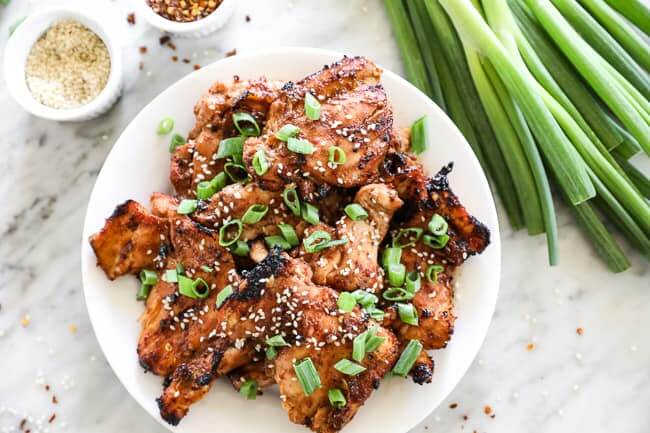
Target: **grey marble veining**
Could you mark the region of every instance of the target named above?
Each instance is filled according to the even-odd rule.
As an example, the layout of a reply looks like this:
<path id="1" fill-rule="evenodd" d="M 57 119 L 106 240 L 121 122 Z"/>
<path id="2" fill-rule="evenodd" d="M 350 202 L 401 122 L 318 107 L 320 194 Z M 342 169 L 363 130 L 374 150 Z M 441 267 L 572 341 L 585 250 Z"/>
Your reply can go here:
<path id="1" fill-rule="evenodd" d="M 79 250 L 83 217 L 90 190 L 107 153 L 130 119 L 159 92 L 192 70 L 192 64 L 208 64 L 235 47 L 240 54 L 268 47 L 296 45 L 330 48 L 352 54 L 365 54 L 390 69 L 401 71 L 400 60 L 379 0 L 313 1 L 259 0 L 241 1 L 231 22 L 220 32 L 200 41 L 176 40 L 177 53 L 158 45 L 159 32 L 138 19 L 136 26 L 127 26 L 126 15 L 132 9 L 129 1 L 90 0 L 73 2 L 13 0 L 8 8 L 0 8 L 0 48 L 5 46 L 9 24 L 42 6 L 57 3 L 85 4 L 107 9 L 106 19 L 114 19 L 123 37 L 127 74 L 125 94 L 110 112 L 94 121 L 62 125 L 29 116 L 9 98 L 4 80 L 0 84 L 0 369 L 0 432 L 18 431 L 21 418 L 32 432 L 133 433 L 165 431 L 130 398 L 105 361 L 94 336 L 85 309 L 80 278 Z M 559 214 L 561 266 L 548 268 L 543 237 L 530 238 L 521 233 L 503 232 L 503 281 L 495 317 L 479 356 L 454 393 L 413 432 L 541 432 L 645 433 L 650 430 L 650 274 L 647 261 L 633 254 L 634 268 L 622 275 L 611 275 L 595 256 L 564 209 Z M 191 65 L 170 62 L 172 54 L 192 59 Z M 493 409 L 494 419 L 483 412 L 487 404 Z M 137 52 L 142 44 L 150 49 L 144 56 Z M 144 61 L 144 71 L 138 71 L 138 62 Z M 575 332 L 578 327 L 585 329 L 582 337 Z"/>

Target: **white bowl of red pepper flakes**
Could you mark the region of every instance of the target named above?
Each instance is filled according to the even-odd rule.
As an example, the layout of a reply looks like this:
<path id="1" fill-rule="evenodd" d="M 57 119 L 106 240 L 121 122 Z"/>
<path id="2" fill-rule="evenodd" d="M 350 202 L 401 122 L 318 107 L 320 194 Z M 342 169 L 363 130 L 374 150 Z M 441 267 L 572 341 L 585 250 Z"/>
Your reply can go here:
<path id="1" fill-rule="evenodd" d="M 235 6 L 235 0 L 134 0 L 138 10 L 138 14 L 144 17 L 149 24 L 161 30 L 178 36 L 196 38 L 202 37 L 214 32 L 223 26 L 233 13 Z"/>
<path id="2" fill-rule="evenodd" d="M 91 13 L 69 8 L 53 8 L 43 10 L 30 16 L 18 26 L 7 43 L 4 67 L 4 71 L 8 89 L 13 98 L 25 109 L 36 116 L 57 121 L 78 121 L 91 119 L 107 111 L 117 100 L 122 90 L 123 72 L 121 49 L 114 39 L 114 32 L 107 28 L 109 19 L 95 19 Z"/>

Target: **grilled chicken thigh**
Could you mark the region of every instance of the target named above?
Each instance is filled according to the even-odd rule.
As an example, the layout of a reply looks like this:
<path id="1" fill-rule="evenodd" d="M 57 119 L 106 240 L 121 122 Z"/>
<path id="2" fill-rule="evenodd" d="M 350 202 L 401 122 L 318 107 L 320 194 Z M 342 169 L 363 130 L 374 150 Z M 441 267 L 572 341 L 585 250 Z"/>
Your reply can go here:
<path id="1" fill-rule="evenodd" d="M 297 182 L 306 177 L 313 182 L 349 188 L 362 186 L 376 177 L 380 163 L 388 149 L 392 127 L 392 113 L 383 87 L 379 82 L 381 70 L 369 60 L 360 57 L 346 58 L 296 83 L 288 83 L 284 85 L 278 97 L 270 107 L 266 126 L 262 137 L 250 138 L 244 143 L 244 161 L 251 175 L 266 189 L 281 189 L 288 182 Z M 313 153 L 306 155 L 290 151 L 285 143 L 274 135 L 288 123 L 301 129 L 296 138 L 307 140 L 313 147 Z M 252 159 L 259 149 L 265 152 L 270 168 L 266 173 L 260 176 L 251 168 Z M 316 120 L 309 119 L 305 112 L 305 96 L 308 92 L 320 102 L 320 117 Z M 329 162 L 331 149 L 334 145 L 345 152 L 345 162 L 338 164 Z"/>
<path id="2" fill-rule="evenodd" d="M 194 109 L 196 122 L 188 137 L 188 142 L 184 145 L 178 147 L 173 153 L 170 173 L 170 179 L 178 194 L 184 197 L 193 197 L 197 184 L 201 181 L 211 179 L 222 170 L 225 160 L 215 158 L 220 143 L 223 139 L 239 135 L 232 120 L 233 113 L 246 113 L 252 115 L 258 125 L 264 125 L 270 104 L 276 98 L 279 84 L 268 81 L 264 79 L 244 81 L 235 78 L 231 83 L 217 82 L 201 98 Z"/>
<path id="3" fill-rule="evenodd" d="M 142 269 L 158 267 L 161 263 L 161 254 L 164 255 L 167 247 L 165 240 L 169 230 L 167 221 L 149 213 L 143 206 L 132 200 L 127 200 L 126 202 L 116 207 L 113 213 L 107 220 L 102 230 L 90 237 L 90 243 L 97 258 L 97 263 L 111 280 L 123 275 L 139 273 Z"/>
<path id="4" fill-rule="evenodd" d="M 298 253 L 311 265 L 314 275 L 314 283 L 326 285 L 340 291 L 353 291 L 359 289 L 364 289 L 374 292 L 379 292 L 382 287 L 383 272 L 377 261 L 378 249 L 388 230 L 389 224 L 394 212 L 403 204 L 393 189 L 384 184 L 371 184 L 363 187 L 357 192 L 354 202 L 364 208 L 368 214 L 367 218 L 354 221 L 347 215 L 337 222 L 335 230 L 321 225 L 307 229 L 305 236 L 317 231 L 326 231 L 335 239 L 346 239 L 347 243 L 333 247 L 317 253 L 307 253 L 303 246 Z"/>

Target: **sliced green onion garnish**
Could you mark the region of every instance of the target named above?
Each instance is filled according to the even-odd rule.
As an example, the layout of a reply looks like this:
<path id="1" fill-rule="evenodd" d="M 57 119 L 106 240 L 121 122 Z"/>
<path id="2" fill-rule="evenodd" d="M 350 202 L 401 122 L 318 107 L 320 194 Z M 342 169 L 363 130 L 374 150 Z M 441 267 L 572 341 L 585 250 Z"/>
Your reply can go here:
<path id="1" fill-rule="evenodd" d="M 382 322 L 384 318 L 384 311 L 374 306 L 370 306 L 364 309 L 369 314 L 371 318 L 375 320 L 375 321 Z"/>
<path id="2" fill-rule="evenodd" d="M 391 247 L 385 249 L 382 256 L 382 264 L 385 269 L 390 264 L 400 264 L 402 249 L 395 247 Z"/>
<path id="3" fill-rule="evenodd" d="M 448 224 L 446 220 L 442 216 L 438 214 L 434 214 L 428 224 L 428 230 L 434 235 L 439 236 L 447 234 L 448 228 Z"/>
<path id="4" fill-rule="evenodd" d="M 197 184 L 197 198 L 202 200 L 206 200 L 212 197 L 216 193 L 225 187 L 227 179 L 225 172 L 220 172 L 213 178 L 209 181 L 202 181 Z"/>
<path id="5" fill-rule="evenodd" d="M 429 146 L 429 119 L 426 115 L 416 120 L 412 125 L 410 130 L 411 138 L 411 149 L 415 154 L 419 154 L 425 151 Z"/>
<path id="6" fill-rule="evenodd" d="M 280 231 L 283 238 L 293 247 L 297 246 L 300 243 L 297 235 L 293 227 L 289 224 L 282 223 L 277 225 Z"/>
<path id="7" fill-rule="evenodd" d="M 368 215 L 365 209 L 361 205 L 354 203 L 347 205 L 344 209 L 345 213 L 354 221 L 362 220 L 368 218 Z"/>
<path id="8" fill-rule="evenodd" d="M 274 360 L 277 356 L 277 350 L 275 347 L 269 346 L 271 347 L 267 347 L 265 351 L 266 359 L 270 360 Z"/>
<path id="9" fill-rule="evenodd" d="M 317 207 L 309 203 L 303 203 L 301 207 L 301 215 L 303 219 L 313 225 L 317 225 L 320 221 L 319 216 L 319 211 Z"/>
<path id="10" fill-rule="evenodd" d="M 364 331 L 358 335 L 354 338 L 353 343 L 352 359 L 358 362 L 362 362 L 366 352 L 365 350 L 367 337 L 368 337 L 368 331 Z"/>
<path id="11" fill-rule="evenodd" d="M 289 124 L 285 125 L 276 132 L 275 137 L 282 141 L 286 141 L 291 137 L 295 137 L 300 131 L 300 130 L 297 126 Z"/>
<path id="12" fill-rule="evenodd" d="M 238 113 L 233 113 L 232 117 L 235 128 L 239 131 L 241 135 L 245 136 L 249 136 L 256 137 L 260 135 L 260 128 L 257 123 L 254 117 L 248 113 L 242 112 L 236 112 Z"/>
<path id="13" fill-rule="evenodd" d="M 209 295 L 210 291 L 210 286 L 206 281 L 201 278 L 198 278 L 193 281 L 192 286 L 192 290 L 196 298 L 201 298 L 201 299 L 205 298 Z"/>
<path id="14" fill-rule="evenodd" d="M 389 284 L 392 286 L 402 286 L 404 283 L 406 272 L 405 266 L 400 263 L 396 264 L 389 264 L 386 270 L 387 270 Z"/>
<path id="15" fill-rule="evenodd" d="M 362 289 L 358 289 L 351 293 L 354 297 L 356 302 L 364 308 L 368 308 L 368 307 L 372 306 L 378 302 L 377 296 Z"/>
<path id="16" fill-rule="evenodd" d="M 413 299 L 414 294 L 401 287 L 390 287 L 383 292 L 382 295 L 383 298 L 389 301 L 397 302 L 402 301 L 407 301 Z"/>
<path id="17" fill-rule="evenodd" d="M 308 91 L 305 95 L 304 104 L 305 113 L 307 117 L 311 120 L 319 120 L 321 111 L 321 106 L 318 100 L 310 93 Z"/>
<path id="18" fill-rule="evenodd" d="M 366 368 L 362 366 L 347 359 L 342 359 L 333 366 L 336 370 L 346 375 L 351 376 L 355 376 L 366 370 Z"/>
<path id="19" fill-rule="evenodd" d="M 200 268 L 203 271 L 207 273 L 209 273 L 213 272 L 213 268 L 212 268 L 209 266 L 205 265 L 201 265 Z"/>
<path id="20" fill-rule="evenodd" d="M 429 265 L 426 271 L 425 275 L 428 280 L 433 283 L 438 283 L 438 275 L 445 270 L 443 266 L 438 264 Z"/>
<path id="21" fill-rule="evenodd" d="M 220 308 L 224 303 L 234 292 L 232 285 L 226 285 L 218 294 L 216 300 L 216 308 Z"/>
<path id="22" fill-rule="evenodd" d="M 401 354 L 400 357 L 393 368 L 392 372 L 399 376 L 406 377 L 418 358 L 423 348 L 422 344 L 417 340 L 410 340 L 406 347 Z"/>
<path id="23" fill-rule="evenodd" d="M 222 140 L 219 144 L 218 150 L 216 156 L 217 159 L 224 159 L 230 157 L 241 160 L 241 156 L 243 151 L 243 143 L 245 138 L 240 136 L 241 137 L 233 137 Z"/>
<path id="24" fill-rule="evenodd" d="M 243 231 L 242 222 L 237 219 L 233 219 L 222 226 L 219 231 L 219 244 L 222 246 L 227 247 L 236 243 L 236 242 L 240 237 Z M 233 234 L 233 228 L 237 228 L 236 229 Z"/>
<path id="25" fill-rule="evenodd" d="M 257 397 L 258 384 L 255 380 L 249 379 L 244 382 L 241 386 L 239 391 L 242 396 L 249 400 L 253 400 Z"/>
<path id="26" fill-rule="evenodd" d="M 292 248 L 291 244 L 285 240 L 282 236 L 274 235 L 270 236 L 267 236 L 264 238 L 265 242 L 269 248 L 279 247 L 283 250 L 288 250 Z"/>
<path id="27" fill-rule="evenodd" d="M 172 137 L 170 141 L 169 149 L 170 153 L 173 153 L 176 149 L 177 147 L 182 146 L 186 143 L 186 139 L 182 135 L 175 133 Z"/>
<path id="28" fill-rule="evenodd" d="M 319 374 L 310 358 L 305 358 L 294 364 L 294 370 L 299 381 L 306 396 L 310 396 L 314 391 L 321 387 L 321 383 Z"/>
<path id="29" fill-rule="evenodd" d="M 289 345 L 285 340 L 281 334 L 278 334 L 274 336 L 266 339 L 266 345 L 269 346 L 278 347 L 289 346 Z"/>
<path id="30" fill-rule="evenodd" d="M 266 160 L 266 156 L 264 150 L 260 149 L 255 154 L 252 161 L 252 165 L 257 175 L 260 176 L 264 175 L 268 171 L 269 167 L 268 161 Z"/>
<path id="31" fill-rule="evenodd" d="M 397 306 L 400 319 L 402 322 L 413 326 L 417 326 L 419 322 L 417 312 L 415 308 L 412 304 L 408 304 L 398 303 Z"/>
<path id="32" fill-rule="evenodd" d="M 198 200 L 183 199 L 177 208 L 177 213 L 185 215 L 194 212 L 197 208 Z"/>
<path id="33" fill-rule="evenodd" d="M 173 130 L 174 124 L 174 120 L 170 117 L 166 117 L 161 120 L 158 126 L 157 130 L 157 134 L 160 135 L 164 135 L 168 134 Z"/>
<path id="34" fill-rule="evenodd" d="M 283 200 L 285 204 L 292 212 L 296 216 L 300 216 L 301 212 L 300 200 L 297 192 L 295 187 L 287 187 L 283 192 Z"/>
<path id="35" fill-rule="evenodd" d="M 434 249 L 440 249 L 444 248 L 447 244 L 450 238 L 448 234 L 444 234 L 439 236 L 425 235 L 423 236 L 423 240 L 424 244 Z"/>
<path id="36" fill-rule="evenodd" d="M 136 295 L 136 300 L 141 301 L 143 301 L 147 299 L 150 292 L 150 290 L 152 286 L 147 284 L 141 283 L 140 287 Z"/>
<path id="37" fill-rule="evenodd" d="M 356 305 L 356 301 L 354 296 L 349 292 L 341 292 L 338 297 L 337 301 L 337 305 L 339 310 L 347 313 L 352 311 Z"/>
<path id="38" fill-rule="evenodd" d="M 139 277 L 141 283 L 152 286 L 153 285 L 155 285 L 158 281 L 158 276 L 156 272 L 148 269 L 144 269 L 140 272 Z"/>
<path id="39" fill-rule="evenodd" d="M 328 151 L 328 159 L 329 163 L 334 163 L 332 164 L 340 165 L 345 164 L 346 160 L 346 156 L 345 151 L 341 148 L 337 146 L 331 146 Z"/>
<path id="40" fill-rule="evenodd" d="M 312 154 L 315 150 L 314 146 L 308 141 L 303 139 L 299 139 L 294 137 L 289 137 L 287 141 L 287 147 L 291 152 L 308 155 L 308 154 Z"/>
<path id="41" fill-rule="evenodd" d="M 237 240 L 235 244 L 230 246 L 230 250 L 232 254 L 242 257 L 246 256 L 250 253 L 250 248 L 247 242 L 241 240 Z"/>
<path id="42" fill-rule="evenodd" d="M 250 206 L 244 214 L 242 218 L 242 223 L 247 224 L 253 224 L 257 223 L 265 216 L 268 211 L 268 206 L 259 204 L 255 204 Z"/>
<path id="43" fill-rule="evenodd" d="M 245 167 L 241 164 L 233 163 L 229 162 L 224 165 L 224 171 L 233 182 L 238 183 L 246 183 L 249 179 L 249 175 Z"/>
<path id="44" fill-rule="evenodd" d="M 340 389 L 336 388 L 328 389 L 328 398 L 331 405 L 336 408 L 342 408 L 346 406 L 346 401 L 345 397 L 343 393 Z"/>
<path id="45" fill-rule="evenodd" d="M 179 293 L 184 296 L 192 298 L 196 298 L 193 289 L 193 285 L 194 281 L 190 278 L 183 275 L 178 275 L 178 285 Z"/>
<path id="46" fill-rule="evenodd" d="M 170 283 L 176 283 L 178 280 L 177 276 L 178 274 L 176 269 L 169 269 L 171 270 L 166 270 L 163 276 L 163 280 Z"/>
<path id="47" fill-rule="evenodd" d="M 366 353 L 370 353 L 374 351 L 380 347 L 386 340 L 386 338 L 381 336 L 373 335 L 369 335 L 366 341 L 365 349 Z"/>
<path id="48" fill-rule="evenodd" d="M 420 290 L 421 284 L 420 274 L 417 271 L 413 271 L 406 274 L 405 281 L 405 289 L 411 293 L 415 293 Z"/>
<path id="49" fill-rule="evenodd" d="M 399 248 L 403 248 L 415 245 L 422 235 L 424 229 L 418 228 L 406 228 L 404 229 L 399 229 L 398 233 L 393 237 L 392 246 Z"/>
<path id="50" fill-rule="evenodd" d="M 347 239 L 331 240 L 331 236 L 327 232 L 321 231 L 315 231 L 306 238 L 303 239 L 303 245 L 306 251 L 309 253 L 319 252 L 325 249 L 339 245 L 347 244 Z"/>

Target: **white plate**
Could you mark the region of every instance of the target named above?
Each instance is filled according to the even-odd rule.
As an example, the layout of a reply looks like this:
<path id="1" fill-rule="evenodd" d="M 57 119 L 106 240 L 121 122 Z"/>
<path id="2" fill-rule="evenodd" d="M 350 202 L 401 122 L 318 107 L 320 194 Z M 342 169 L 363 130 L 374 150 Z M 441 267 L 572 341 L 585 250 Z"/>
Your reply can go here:
<path id="1" fill-rule="evenodd" d="M 215 80 L 227 80 L 236 74 L 243 78 L 256 78 L 262 75 L 274 80 L 296 80 L 340 58 L 340 54 L 321 50 L 302 48 L 286 48 L 224 59 L 190 74 L 163 92 L 141 111 L 124 131 L 107 157 L 91 195 L 86 216 L 82 246 L 82 274 L 88 313 L 105 356 L 123 385 L 143 408 L 163 424 L 154 399 L 160 395 L 162 378 L 144 373 L 138 363 L 136 348 L 140 327 L 137 320 L 142 311 L 142 303 L 135 301 L 137 281 L 127 276 L 111 283 L 95 265 L 95 257 L 87 241 L 89 235 L 99 230 L 116 205 L 130 198 L 145 204 L 153 191 L 171 191 L 168 176 L 169 157 L 168 148 L 169 137 L 158 137 L 155 132 L 161 117 L 172 116 L 176 123 L 175 130 L 185 135 L 194 122 L 192 107 Z M 493 242 L 482 255 L 469 259 L 458 278 L 457 321 L 453 338 L 447 349 L 434 352 L 436 365 L 432 385 L 418 386 L 410 380 L 386 379 L 344 431 L 348 433 L 381 432 L 404 433 L 424 419 L 455 387 L 476 355 L 487 331 L 496 303 L 500 274 L 500 238 L 495 207 L 485 175 L 465 139 L 442 111 L 414 86 L 390 71 L 385 71 L 382 80 L 393 106 L 396 127 L 406 126 L 425 113 L 432 118 L 432 147 L 422 157 L 428 172 L 433 174 L 445 163 L 452 161 L 456 164 L 450 177 L 452 187 L 469 210 L 490 228 Z M 280 404 L 277 389 L 272 389 L 253 402 L 245 400 L 221 379 L 203 400 L 192 407 L 187 417 L 173 431 L 187 433 L 231 432 L 246 433 L 279 433 L 306 432 L 307 428 L 291 424 Z"/>

